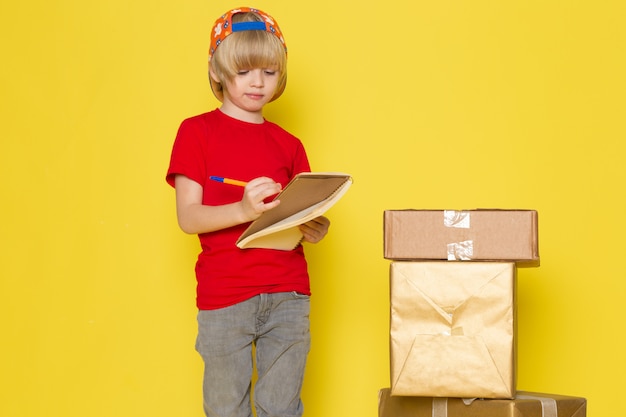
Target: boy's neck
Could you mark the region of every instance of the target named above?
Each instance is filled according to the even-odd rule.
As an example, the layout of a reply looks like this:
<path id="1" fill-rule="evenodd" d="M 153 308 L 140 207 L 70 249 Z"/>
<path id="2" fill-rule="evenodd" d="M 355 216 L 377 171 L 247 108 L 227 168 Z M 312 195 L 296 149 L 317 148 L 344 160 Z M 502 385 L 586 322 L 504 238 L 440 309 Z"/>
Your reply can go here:
<path id="1" fill-rule="evenodd" d="M 242 109 L 225 100 L 221 106 L 220 109 L 223 113 L 235 119 L 250 123 L 258 124 L 262 124 L 264 121 L 262 110 L 257 111 L 253 112 Z"/>

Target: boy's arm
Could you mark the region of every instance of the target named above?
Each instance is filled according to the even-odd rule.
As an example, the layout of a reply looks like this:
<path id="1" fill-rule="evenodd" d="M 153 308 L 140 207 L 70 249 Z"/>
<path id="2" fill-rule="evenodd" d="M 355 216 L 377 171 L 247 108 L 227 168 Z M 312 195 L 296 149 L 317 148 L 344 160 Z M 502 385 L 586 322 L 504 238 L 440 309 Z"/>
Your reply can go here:
<path id="1" fill-rule="evenodd" d="M 264 199 L 281 191 L 281 186 L 269 178 L 263 177 L 257 178 L 249 182 L 244 189 L 244 195 L 241 201 L 229 204 L 217 206 L 202 205 L 203 188 L 200 184 L 183 175 L 175 176 L 176 205 L 178 224 L 185 233 L 192 234 L 206 233 L 230 227 L 255 220 L 261 213 L 277 206 L 280 202 L 274 201 L 265 204 Z"/>

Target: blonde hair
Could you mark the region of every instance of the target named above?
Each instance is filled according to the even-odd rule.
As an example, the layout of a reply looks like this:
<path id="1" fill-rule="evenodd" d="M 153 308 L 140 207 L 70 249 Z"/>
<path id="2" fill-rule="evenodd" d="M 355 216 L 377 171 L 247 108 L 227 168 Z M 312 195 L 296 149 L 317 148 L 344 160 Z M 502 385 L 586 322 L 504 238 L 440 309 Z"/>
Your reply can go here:
<path id="1" fill-rule="evenodd" d="M 215 51 L 209 63 L 209 68 L 218 80 L 214 80 L 211 76 L 211 85 L 215 94 L 221 99 L 223 98 L 223 84 L 232 81 L 238 72 L 248 69 L 265 68 L 271 68 L 279 73 L 279 80 L 275 95 L 272 100 L 276 99 L 285 88 L 287 75 L 287 58 L 284 45 L 278 37 L 270 32 L 259 30 L 248 30 L 233 33 L 224 40 Z M 233 23 L 244 22 L 263 21 L 262 17 L 252 11 L 233 15 Z"/>

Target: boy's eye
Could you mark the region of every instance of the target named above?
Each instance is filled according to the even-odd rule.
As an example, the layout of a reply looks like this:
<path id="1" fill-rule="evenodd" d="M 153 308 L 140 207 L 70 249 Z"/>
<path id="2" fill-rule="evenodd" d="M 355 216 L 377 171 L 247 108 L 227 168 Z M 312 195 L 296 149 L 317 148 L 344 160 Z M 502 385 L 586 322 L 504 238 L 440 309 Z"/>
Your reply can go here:
<path id="1" fill-rule="evenodd" d="M 262 70 L 265 75 L 272 76 L 276 74 L 277 74 L 278 71 L 276 70 L 268 69 L 264 69 Z M 252 71 L 250 70 L 238 70 L 236 74 L 240 76 L 243 76 L 248 74 Z"/>

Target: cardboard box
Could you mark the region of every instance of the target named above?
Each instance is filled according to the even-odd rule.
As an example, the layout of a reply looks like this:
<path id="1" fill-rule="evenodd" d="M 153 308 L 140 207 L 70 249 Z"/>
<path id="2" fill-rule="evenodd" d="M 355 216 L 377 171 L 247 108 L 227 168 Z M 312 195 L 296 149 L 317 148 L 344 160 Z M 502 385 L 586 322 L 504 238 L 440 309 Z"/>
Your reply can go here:
<path id="1" fill-rule="evenodd" d="M 529 417 L 586 417 L 586 410 L 587 402 L 585 398 L 568 396 L 519 391 L 515 399 L 506 400 L 502 399 L 486 399 L 466 400 L 454 398 L 410 397 L 392 396 L 389 388 L 379 390 L 378 417 L 516 417 L 520 416 Z"/>
<path id="2" fill-rule="evenodd" d="M 384 215 L 384 258 L 394 260 L 479 260 L 512 261 L 517 262 L 519 266 L 539 266 L 538 237 L 538 213 L 534 210 L 467 210 L 463 211 L 445 210 L 385 210 Z"/>
<path id="3" fill-rule="evenodd" d="M 513 262 L 453 262 L 441 261 L 403 262 L 395 261 L 390 264 L 390 333 L 391 385 L 392 395 L 479 398 L 513 398 L 516 391 L 516 313 L 515 294 L 516 268 Z"/>

